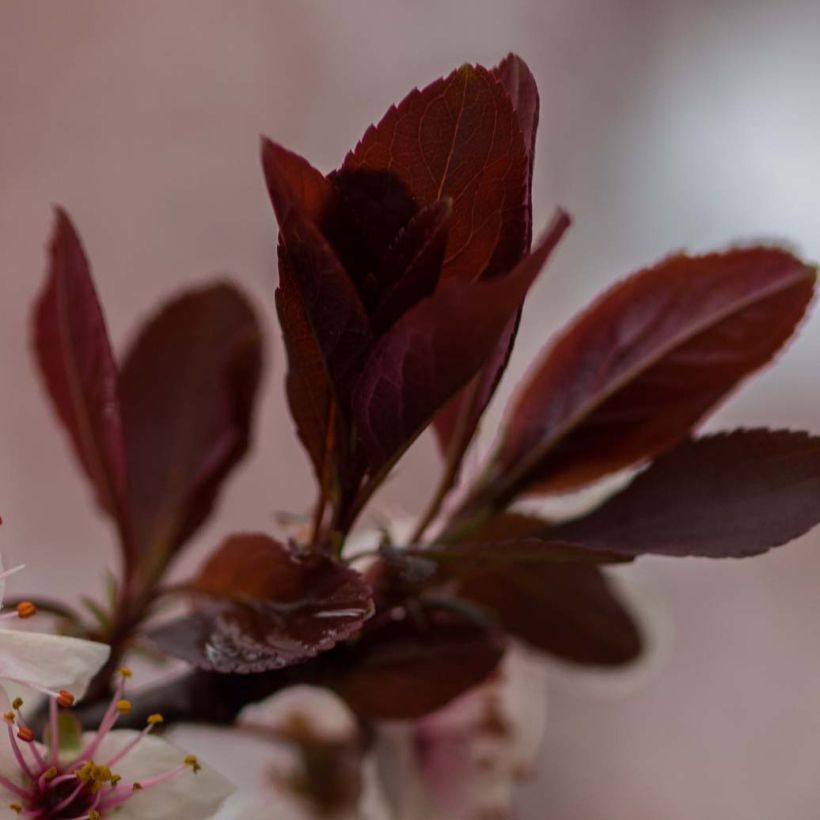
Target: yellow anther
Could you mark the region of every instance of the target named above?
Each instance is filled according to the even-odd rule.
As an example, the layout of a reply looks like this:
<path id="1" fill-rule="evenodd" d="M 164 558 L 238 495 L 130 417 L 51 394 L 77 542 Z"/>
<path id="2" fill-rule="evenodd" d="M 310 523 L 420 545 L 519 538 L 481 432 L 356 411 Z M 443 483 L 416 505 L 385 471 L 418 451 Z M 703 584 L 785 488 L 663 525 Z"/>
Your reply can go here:
<path id="1" fill-rule="evenodd" d="M 117 700 L 116 706 L 116 710 L 121 714 L 126 714 L 130 712 L 132 708 L 131 702 L 125 699 Z"/>
<path id="2" fill-rule="evenodd" d="M 19 711 L 19 709 L 23 706 L 23 702 L 22 698 L 18 697 L 12 701 L 12 707 L 15 711 Z"/>
<path id="3" fill-rule="evenodd" d="M 6 721 L 10 723 L 14 723 L 15 719 L 15 713 L 10 711 L 5 713 L 4 714 L 3 716 Z"/>
<path id="4" fill-rule="evenodd" d="M 163 723 L 164 721 L 163 715 L 159 713 L 155 713 L 148 716 L 147 721 L 148 725 L 155 725 Z"/>
<path id="5" fill-rule="evenodd" d="M 15 803 L 11 803 L 10 805 L 9 803 L 9 809 L 14 812 L 18 814 L 22 813 L 22 806 L 19 804 Z"/>
<path id="6" fill-rule="evenodd" d="M 16 609 L 18 617 L 25 619 L 32 617 L 37 614 L 37 608 L 35 604 L 29 601 L 23 601 L 18 603 Z"/>
<path id="7" fill-rule="evenodd" d="M 137 782 L 134 782 L 132 786 L 132 791 L 137 791 L 142 790 L 143 787 L 142 787 L 141 783 Z"/>
<path id="8" fill-rule="evenodd" d="M 122 776 L 115 774 L 111 776 L 111 783 L 112 787 L 116 786 L 122 779 Z"/>
<path id="9" fill-rule="evenodd" d="M 90 810 L 88 816 L 89 820 L 100 820 L 101 818 L 101 814 L 96 810 Z"/>
<path id="10" fill-rule="evenodd" d="M 55 767 L 51 767 L 45 771 L 42 776 L 47 781 L 53 780 L 58 774 L 58 769 Z"/>
<path id="11" fill-rule="evenodd" d="M 124 666 L 119 669 L 120 676 L 127 679 L 132 677 L 132 672 L 130 668 L 126 666 Z"/>
<path id="12" fill-rule="evenodd" d="M 91 761 L 86 761 L 75 773 L 75 775 L 81 784 L 85 785 L 90 782 L 93 776 L 93 772 L 95 768 L 95 764 Z"/>
<path id="13" fill-rule="evenodd" d="M 187 755 L 183 761 L 185 765 L 190 767 L 194 773 L 200 772 L 201 768 L 198 759 L 195 755 Z"/>

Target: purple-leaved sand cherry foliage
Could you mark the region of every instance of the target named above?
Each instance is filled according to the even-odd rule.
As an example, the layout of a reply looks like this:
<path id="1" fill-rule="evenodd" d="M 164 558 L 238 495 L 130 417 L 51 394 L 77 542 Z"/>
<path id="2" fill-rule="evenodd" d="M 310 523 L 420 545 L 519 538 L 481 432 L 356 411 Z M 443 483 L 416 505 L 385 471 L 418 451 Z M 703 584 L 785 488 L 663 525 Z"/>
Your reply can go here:
<path id="1" fill-rule="evenodd" d="M 642 654 L 645 629 L 612 582 L 611 567 L 648 555 L 739 559 L 781 546 L 820 523 L 820 438 L 806 432 L 759 427 L 700 435 L 697 428 L 737 387 L 780 354 L 804 318 L 814 293 L 815 270 L 786 248 L 748 243 L 704 254 L 677 253 L 625 276 L 555 334 L 515 391 L 491 449 L 477 471 L 464 466 L 509 361 L 528 294 L 548 263 L 557 265 L 572 219 L 559 207 L 544 227 L 533 223 L 532 190 L 540 102 L 535 80 L 522 58 L 510 54 L 493 68 L 466 64 L 394 104 L 329 174 L 272 139 L 261 140 L 261 172 L 277 226 L 278 285 L 271 290 L 285 354 L 284 392 L 316 486 L 284 527 L 224 534 L 192 578 L 169 584 L 166 572 L 213 512 L 229 477 L 251 447 L 265 346 L 258 308 L 230 281 L 206 282 L 171 299 L 142 324 L 121 356 L 111 342 L 85 247 L 67 212 L 58 208 L 49 248 L 46 279 L 32 315 L 33 349 L 46 391 L 99 508 L 114 527 L 122 560 L 105 599 L 84 595 L 83 610 L 56 608 L 64 633 L 108 645 L 77 715 L 86 724 L 102 718 L 100 748 L 122 765 L 161 742 L 151 735 L 119 761 L 105 705 L 121 684 L 115 672 L 135 647 L 186 661 L 189 672 L 145 693 L 120 722 L 141 732 L 151 714 L 231 726 L 245 708 L 296 684 L 329 689 L 374 739 L 383 721 L 409 721 L 431 747 L 425 777 L 436 799 L 503 813 L 512 764 L 499 764 L 485 794 L 452 797 L 443 774 L 447 757 L 465 783 L 476 773 L 471 743 L 508 762 L 513 744 L 491 743 L 481 726 L 506 656 L 519 648 L 579 666 L 618 667 Z M 358 527 L 375 494 L 426 430 L 435 436 L 442 458 L 426 505 L 410 528 L 384 527 L 363 539 Z M 534 514 L 533 500 L 581 490 L 623 470 L 636 474 L 601 504 L 567 521 Z M 53 692 L 66 668 L 53 666 L 54 676 L 24 670 L 40 660 L 11 653 L 7 675 Z M 123 786 L 106 781 L 105 798 L 82 797 L 87 816 L 117 806 Z M 472 711 L 442 723 L 440 711 L 474 696 Z M 187 782 L 168 768 L 146 796 Z M 162 618 L 168 600 L 183 604 L 183 613 Z"/>

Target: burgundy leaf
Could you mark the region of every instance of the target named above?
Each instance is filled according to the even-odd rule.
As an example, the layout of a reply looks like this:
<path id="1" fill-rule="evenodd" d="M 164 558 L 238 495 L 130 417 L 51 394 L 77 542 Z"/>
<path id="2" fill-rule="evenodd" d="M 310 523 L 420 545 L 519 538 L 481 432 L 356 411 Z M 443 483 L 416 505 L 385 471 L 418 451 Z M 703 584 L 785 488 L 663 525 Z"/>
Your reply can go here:
<path id="1" fill-rule="evenodd" d="M 372 325 L 376 335 L 380 335 L 389 329 L 398 319 L 418 302 L 433 293 L 438 283 L 447 240 L 447 230 L 452 212 L 452 200 L 441 200 L 423 208 L 398 235 L 386 253 L 380 278 L 384 283 L 394 278 L 393 286 L 386 289 L 372 317 Z"/>
<path id="2" fill-rule="evenodd" d="M 57 413 L 68 431 L 78 457 L 93 485 L 100 505 L 118 522 L 124 549 L 132 553 L 125 508 L 126 464 L 117 383 L 117 371 L 102 312 L 92 280 L 88 262 L 77 233 L 68 216 L 61 208 L 56 210 L 56 221 L 49 248 L 50 258 L 48 277 L 34 314 L 34 344 L 41 372 Z"/>
<path id="3" fill-rule="evenodd" d="M 123 423 L 128 454 L 129 501 L 137 542 L 143 550 L 152 552 L 161 565 L 199 526 L 212 509 L 223 480 L 248 450 L 254 403 L 260 375 L 262 356 L 260 327 L 245 297 L 229 284 L 218 284 L 184 294 L 167 305 L 143 327 L 126 357 L 120 379 Z"/>
<path id="4" fill-rule="evenodd" d="M 510 323 L 488 363 L 469 385 L 452 398 L 436 416 L 434 427 L 440 447 L 447 458 L 454 466 L 452 481 L 458 478 L 458 466 L 474 436 L 481 418 L 493 396 L 510 358 L 520 319 L 520 312 Z M 525 62 L 518 56 L 510 54 L 492 71 L 507 91 L 518 119 L 526 151 L 528 166 L 528 178 L 524 201 L 525 249 L 529 250 L 532 228 L 531 189 L 534 163 L 535 141 L 539 115 L 539 97 L 535 81 Z"/>
<path id="5" fill-rule="evenodd" d="M 483 574 L 475 573 L 460 583 L 459 591 L 462 596 L 493 611 L 505 629 L 540 650 L 577 663 L 600 665 L 619 665 L 634 660 L 641 652 L 641 635 L 635 623 L 616 595 L 603 572 L 596 565 L 581 563 L 542 563 L 522 562 L 493 568 Z"/>
<path id="6" fill-rule="evenodd" d="M 440 565 L 440 577 L 466 577 L 477 572 L 484 573 L 493 567 L 514 564 L 557 562 L 616 563 L 632 560 L 621 553 L 589 548 L 583 544 L 555 538 L 549 522 L 533 516 L 512 512 L 506 512 L 492 517 L 454 545 L 436 544 L 426 548 L 412 548 L 406 551 L 412 557 L 423 557 L 436 560 Z"/>
<path id="7" fill-rule="evenodd" d="M 674 445 L 748 374 L 768 362 L 792 334 L 810 301 L 814 284 L 814 271 L 783 250 L 759 247 L 700 257 L 675 256 L 616 285 L 557 338 L 515 402 L 496 465 L 496 474 L 504 477 L 495 490 L 504 500 L 525 489 L 569 490 L 652 456 Z"/>
<path id="8" fill-rule="evenodd" d="M 197 592 L 208 596 L 209 603 L 152 631 L 151 638 L 164 650 L 201 668 L 223 672 L 251 673 L 281 668 L 306 661 L 358 632 L 373 610 L 370 588 L 359 573 L 324 555 L 304 556 L 262 534 L 247 534 L 230 537 L 207 561 L 192 585 Z"/>
<path id="9" fill-rule="evenodd" d="M 528 164 L 528 177 L 526 202 L 527 234 L 527 245 L 529 241 L 531 227 L 531 208 L 530 193 L 532 185 L 536 136 L 539 118 L 540 102 L 536 82 L 526 63 L 515 54 L 510 54 L 492 70 L 493 75 L 500 81 L 507 93 L 517 116 L 526 152 Z"/>
<path id="10" fill-rule="evenodd" d="M 284 267 L 301 300 L 309 327 L 321 352 L 328 377 L 339 397 L 345 395 L 344 384 L 350 376 L 351 369 L 370 343 L 369 321 L 355 287 L 318 227 L 305 212 L 300 201 L 290 187 L 293 176 L 293 155 L 266 139 L 263 143 L 262 157 L 268 188 L 279 224 L 281 249 L 280 256 L 280 276 Z"/>
<path id="11" fill-rule="evenodd" d="M 624 489 L 587 516 L 552 528 L 549 536 L 632 556 L 648 553 L 676 556 L 741 557 L 758 554 L 798 537 L 820 522 L 820 438 L 805 433 L 756 429 L 724 433 L 688 441 L 658 459 Z"/>
<path id="12" fill-rule="evenodd" d="M 497 345 L 499 338 L 519 309 L 529 288 L 569 224 L 569 217 L 560 211 L 534 251 L 507 276 L 476 282 L 466 286 L 460 281 L 444 282 L 433 295 L 422 301 L 406 314 L 378 342 L 354 388 L 353 410 L 359 432 L 363 439 L 374 471 L 386 466 L 411 443 L 430 421 L 437 410 L 480 369 Z"/>
<path id="13" fill-rule="evenodd" d="M 358 292 L 367 312 L 371 314 L 402 270 L 393 270 L 386 266 L 389 251 L 399 233 L 412 221 L 419 207 L 400 178 L 392 172 L 365 168 L 344 168 L 329 175 L 335 194 L 334 203 L 320 224 L 322 231 Z"/>
<path id="14" fill-rule="evenodd" d="M 309 455 L 320 485 L 324 484 L 331 468 L 336 447 L 335 424 L 336 413 L 332 390 L 320 348 L 310 326 L 297 289 L 284 264 L 280 269 L 279 285 L 275 295 L 276 308 L 282 332 L 288 365 L 285 383 L 289 407 L 299 436 Z"/>
<path id="15" fill-rule="evenodd" d="M 391 108 L 377 125 L 370 128 L 354 151 L 346 158 L 343 169 L 363 168 L 373 171 L 389 171 L 398 175 L 418 203 L 423 206 L 448 196 L 455 202 L 442 277 L 469 280 L 505 272 L 519 261 L 526 249 L 526 223 L 524 205 L 528 171 L 526 150 L 516 115 L 507 92 L 501 82 L 483 67 L 466 65 L 420 91 L 415 90 L 398 105 Z"/>
<path id="16" fill-rule="evenodd" d="M 425 627 L 408 618 L 375 629 L 354 647 L 341 651 L 323 683 L 336 691 L 360 717 L 372 720 L 410 720 L 417 719 L 445 705 L 459 695 L 485 680 L 496 668 L 503 654 L 504 646 L 499 636 L 475 624 L 442 615 L 433 615 Z"/>

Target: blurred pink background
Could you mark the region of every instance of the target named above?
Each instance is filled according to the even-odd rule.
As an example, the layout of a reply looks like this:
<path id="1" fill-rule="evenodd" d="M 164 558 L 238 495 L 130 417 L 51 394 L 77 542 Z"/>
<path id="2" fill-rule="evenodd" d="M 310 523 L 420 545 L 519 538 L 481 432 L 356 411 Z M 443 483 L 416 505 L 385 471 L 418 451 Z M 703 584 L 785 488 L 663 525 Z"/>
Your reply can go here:
<path id="1" fill-rule="evenodd" d="M 493 64 L 511 49 L 527 59 L 541 87 L 542 108 L 534 186 L 537 221 L 543 222 L 557 202 L 573 211 L 577 224 L 528 303 L 517 352 L 501 392 L 504 397 L 549 333 L 612 280 L 675 249 L 703 250 L 758 237 L 787 239 L 809 258 L 820 258 L 820 100 L 818 96 L 820 4 L 717 0 L 379 0 L 124 2 L 5 0 L 0 6 L 0 370 L 4 392 L 0 408 L 0 546 L 8 562 L 27 561 L 28 573 L 13 589 L 73 595 L 99 589 L 105 567 L 115 560 L 109 528 L 98 516 L 41 391 L 28 350 L 28 310 L 42 279 L 51 203 L 61 202 L 74 216 L 90 254 L 113 338 L 120 347 L 139 318 L 180 287 L 230 270 L 255 299 L 269 329 L 270 355 L 254 453 L 230 483 L 216 515 L 179 572 L 233 529 L 272 528 L 276 510 L 302 510 L 311 488 L 308 466 L 293 436 L 282 393 L 283 359 L 272 308 L 275 230 L 257 159 L 258 134 L 267 133 L 329 171 L 392 101 L 465 61 Z M 522 793 L 521 817 L 552 820 L 817 820 L 820 794 L 820 532 L 766 557 L 742 563 L 648 559 L 638 563 L 635 580 L 651 594 L 664 635 L 663 655 L 639 673 L 609 681 L 557 671 L 550 702 L 549 731 L 538 776 Z M 772 425 L 820 430 L 820 319 L 814 318 L 778 365 L 726 405 L 708 426 Z M 384 510 L 417 510 L 438 461 L 430 440 L 419 443 L 380 501 Z"/>

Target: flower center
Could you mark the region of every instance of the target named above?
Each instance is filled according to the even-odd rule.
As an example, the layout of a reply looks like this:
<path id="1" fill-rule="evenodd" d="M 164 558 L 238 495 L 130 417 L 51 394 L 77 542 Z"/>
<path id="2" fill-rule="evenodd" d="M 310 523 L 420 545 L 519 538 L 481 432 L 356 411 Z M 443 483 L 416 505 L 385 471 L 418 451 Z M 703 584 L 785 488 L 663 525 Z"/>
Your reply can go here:
<path id="1" fill-rule="evenodd" d="M 80 754 L 69 761 L 60 761 L 61 721 L 60 708 L 69 708 L 75 700 L 70 693 L 62 691 L 50 701 L 50 717 L 48 729 L 48 749 L 43 749 L 35 742 L 34 733 L 25 722 L 21 713 L 22 701 L 18 698 L 12 703 L 12 710 L 3 715 L 7 725 L 8 739 L 21 776 L 16 780 L 0 774 L 0 785 L 13 794 L 15 801 L 9 807 L 21 816 L 46 820 L 98 820 L 109 815 L 136 792 L 153 787 L 181 775 L 188 767 L 196 773 L 201 768 L 195 756 L 188 756 L 175 768 L 140 781 L 127 781 L 116 772 L 116 767 L 162 719 L 161 715 L 150 716 L 144 729 L 108 759 L 100 754 L 100 745 L 115 725 L 119 716 L 130 711 L 131 703 L 123 698 L 125 682 L 132 674 L 124 667 L 112 700 L 96 732 L 91 734 Z"/>

